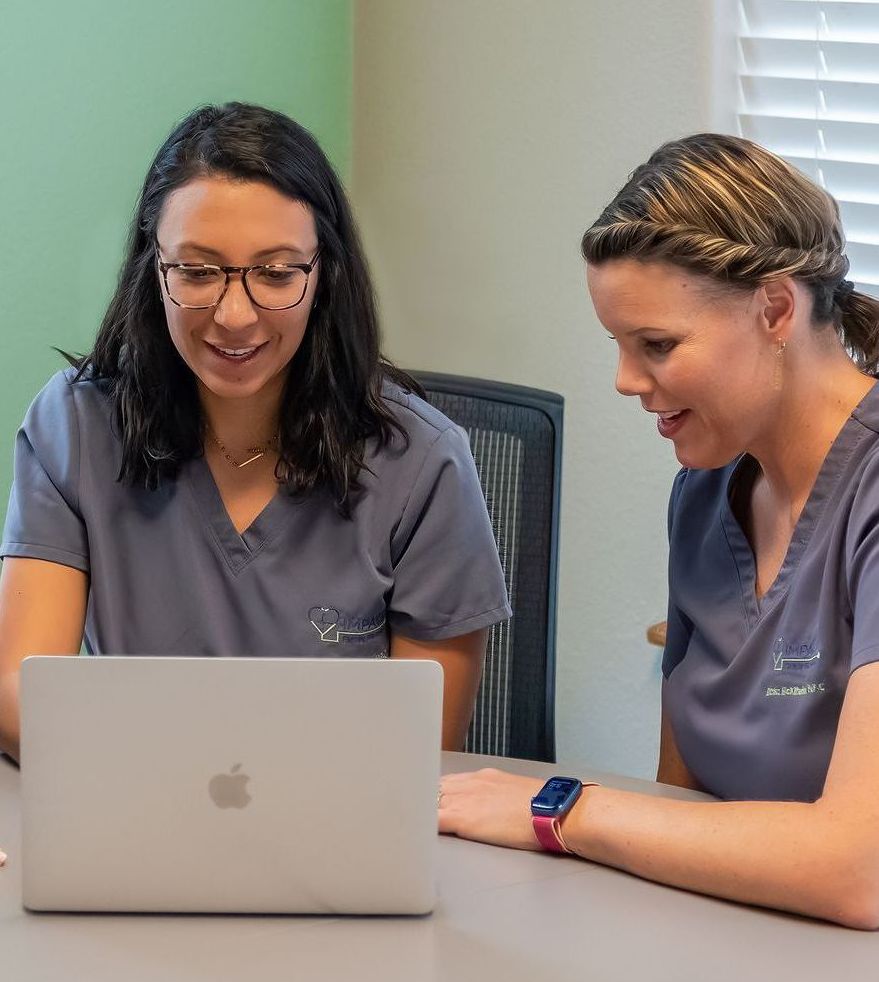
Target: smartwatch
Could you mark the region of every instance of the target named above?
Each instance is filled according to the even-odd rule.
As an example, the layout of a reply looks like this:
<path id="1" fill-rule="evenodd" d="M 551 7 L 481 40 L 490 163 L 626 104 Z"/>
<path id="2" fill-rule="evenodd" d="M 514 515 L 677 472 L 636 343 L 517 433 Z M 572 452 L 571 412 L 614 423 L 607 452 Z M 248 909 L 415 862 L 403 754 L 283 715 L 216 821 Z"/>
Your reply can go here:
<path id="1" fill-rule="evenodd" d="M 548 851 L 563 853 L 570 853 L 561 835 L 560 826 L 561 821 L 580 797 L 584 785 L 579 779 L 556 776 L 549 779 L 538 793 L 531 800 L 532 823 L 535 835 L 541 846 Z"/>

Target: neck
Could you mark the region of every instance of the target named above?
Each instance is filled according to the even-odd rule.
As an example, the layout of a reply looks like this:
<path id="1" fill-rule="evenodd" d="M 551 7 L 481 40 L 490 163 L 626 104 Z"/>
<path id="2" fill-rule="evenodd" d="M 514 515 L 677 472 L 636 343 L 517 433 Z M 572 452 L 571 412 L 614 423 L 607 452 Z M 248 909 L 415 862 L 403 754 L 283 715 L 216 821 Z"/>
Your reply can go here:
<path id="1" fill-rule="evenodd" d="M 785 368 L 777 402 L 772 411 L 773 424 L 746 449 L 759 463 L 768 492 L 778 508 L 789 510 L 794 522 L 802 509 L 829 450 L 853 410 L 874 384 L 874 379 L 859 372 L 842 349 L 818 360 L 808 352 L 793 352 L 787 347 L 792 356 Z"/>
<path id="2" fill-rule="evenodd" d="M 220 398 L 199 383 L 200 400 L 206 423 L 218 440 L 227 447 L 238 450 L 255 446 L 265 446 L 278 433 L 282 383 L 282 377 L 277 387 L 273 381 L 251 396 L 236 399 Z"/>

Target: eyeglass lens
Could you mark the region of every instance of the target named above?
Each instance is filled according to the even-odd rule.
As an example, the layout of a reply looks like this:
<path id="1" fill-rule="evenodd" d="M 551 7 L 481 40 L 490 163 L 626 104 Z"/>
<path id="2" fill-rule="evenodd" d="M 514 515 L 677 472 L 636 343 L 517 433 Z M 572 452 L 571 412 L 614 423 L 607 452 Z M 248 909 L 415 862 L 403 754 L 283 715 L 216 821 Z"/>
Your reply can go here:
<path id="1" fill-rule="evenodd" d="M 303 270 L 277 265 L 265 265 L 250 270 L 245 274 L 247 287 L 254 302 L 260 306 L 269 309 L 278 309 L 293 306 L 302 300 L 307 286 L 308 276 Z M 215 267 L 199 265 L 171 267 L 167 272 L 167 286 L 169 294 L 174 301 L 187 306 L 200 307 L 209 307 L 218 303 L 226 287 L 226 273 Z"/>

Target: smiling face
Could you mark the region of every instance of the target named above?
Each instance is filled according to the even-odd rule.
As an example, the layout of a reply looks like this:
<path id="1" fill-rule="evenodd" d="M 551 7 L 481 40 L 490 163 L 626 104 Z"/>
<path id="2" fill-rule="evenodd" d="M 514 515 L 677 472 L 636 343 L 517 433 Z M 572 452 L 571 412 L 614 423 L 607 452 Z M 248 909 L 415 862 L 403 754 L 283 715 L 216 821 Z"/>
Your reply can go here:
<path id="1" fill-rule="evenodd" d="M 779 339 L 776 321 L 766 315 L 770 308 L 765 291 L 743 292 L 716 289 L 704 279 L 665 263 L 617 259 L 588 267 L 587 282 L 599 320 L 618 344 L 619 358 L 616 387 L 621 394 L 639 397 L 646 411 L 656 413 L 659 433 L 673 441 L 677 458 L 683 466 L 705 468 L 720 467 L 761 442 L 774 416 L 778 394 L 773 383 Z"/>
<path id="2" fill-rule="evenodd" d="M 307 206 L 262 183 L 235 181 L 220 177 L 205 177 L 192 180 L 171 193 L 164 205 L 156 228 L 161 261 L 242 266 L 265 264 L 308 263 L 319 249 L 314 217 Z M 201 389 L 220 399 L 267 398 L 279 400 L 290 362 L 303 340 L 320 270 L 311 272 L 303 302 L 286 310 L 265 310 L 251 303 L 239 274 L 232 274 L 225 295 L 216 308 L 186 309 L 175 305 L 168 296 L 162 276 L 157 271 L 170 336 L 177 351 L 195 375 Z"/>

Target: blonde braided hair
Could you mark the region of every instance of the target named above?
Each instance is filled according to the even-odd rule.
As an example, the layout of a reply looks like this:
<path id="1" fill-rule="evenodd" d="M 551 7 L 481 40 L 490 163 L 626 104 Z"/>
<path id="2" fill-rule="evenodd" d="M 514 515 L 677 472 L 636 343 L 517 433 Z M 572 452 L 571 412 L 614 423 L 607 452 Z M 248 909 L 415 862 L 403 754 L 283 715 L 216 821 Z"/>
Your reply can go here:
<path id="1" fill-rule="evenodd" d="M 837 203 L 830 195 L 785 161 L 749 140 L 717 134 L 700 134 L 662 145 L 632 176 L 582 238 L 582 254 L 594 266 L 615 258 L 670 262 L 734 289 L 752 290 L 767 282 L 790 275 L 809 287 L 813 299 L 812 322 L 820 329 L 831 323 L 862 369 L 873 372 L 879 363 L 879 302 L 855 290 L 846 277 L 849 266 Z"/>

